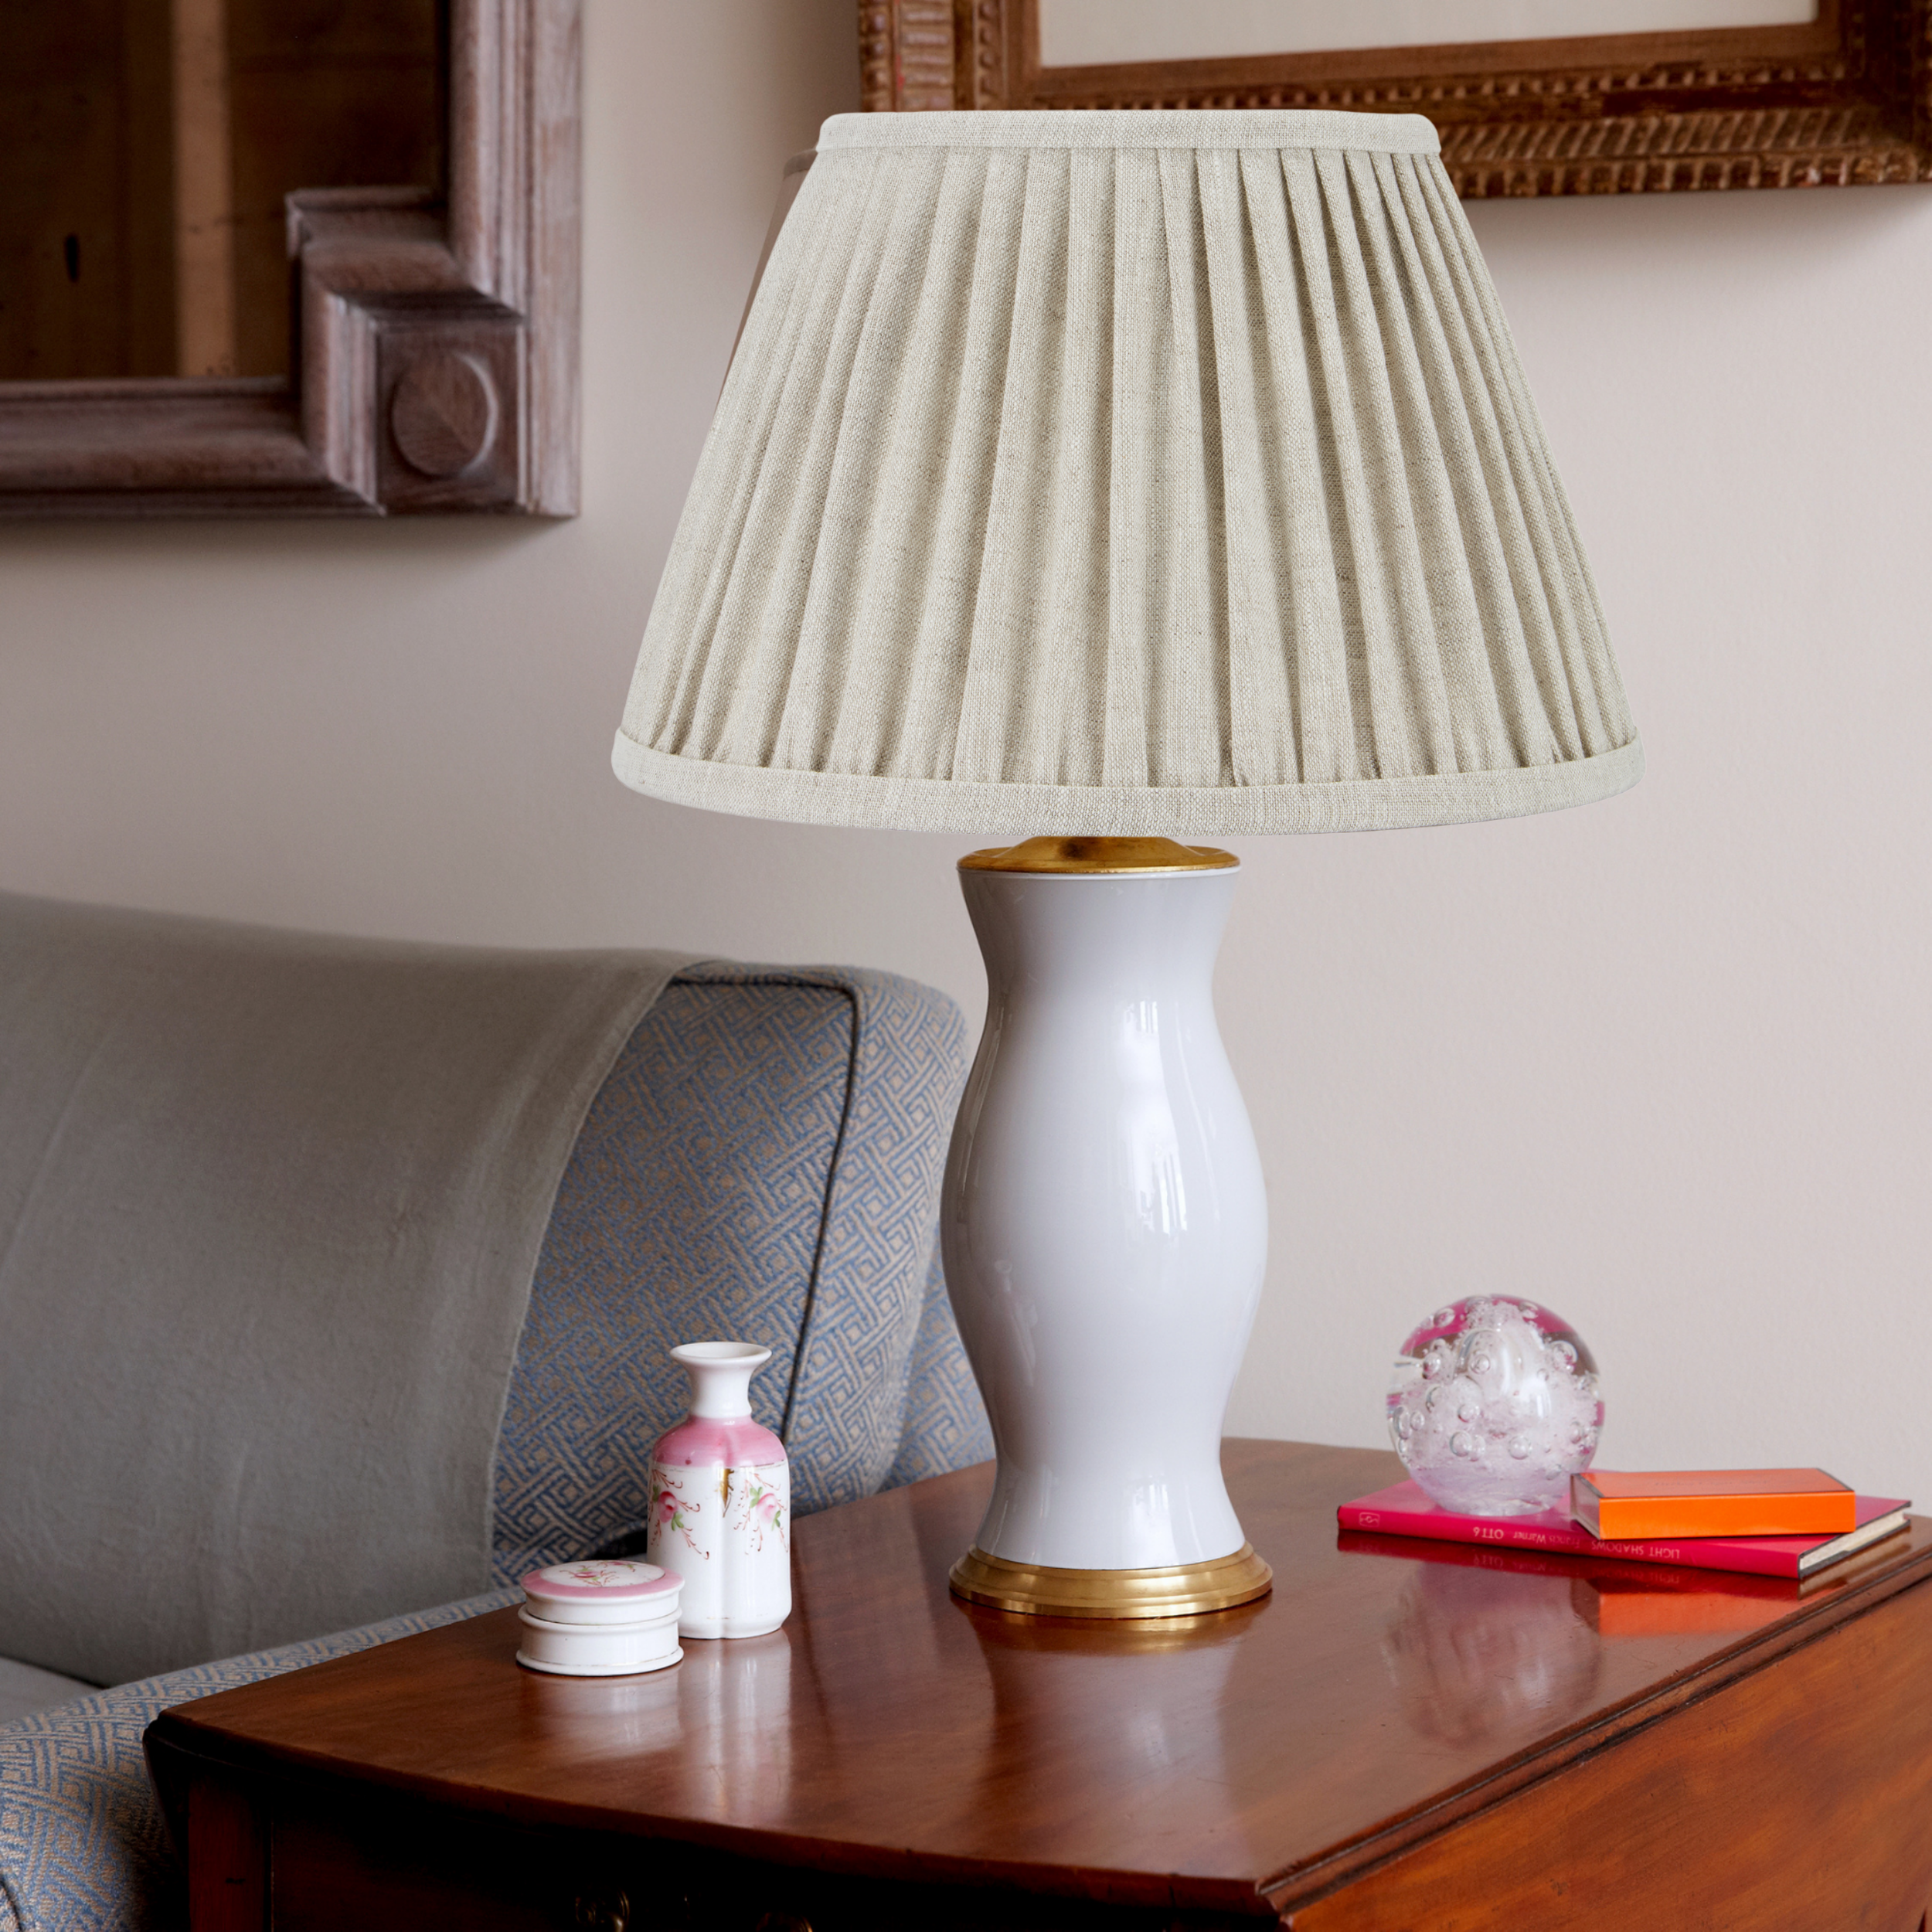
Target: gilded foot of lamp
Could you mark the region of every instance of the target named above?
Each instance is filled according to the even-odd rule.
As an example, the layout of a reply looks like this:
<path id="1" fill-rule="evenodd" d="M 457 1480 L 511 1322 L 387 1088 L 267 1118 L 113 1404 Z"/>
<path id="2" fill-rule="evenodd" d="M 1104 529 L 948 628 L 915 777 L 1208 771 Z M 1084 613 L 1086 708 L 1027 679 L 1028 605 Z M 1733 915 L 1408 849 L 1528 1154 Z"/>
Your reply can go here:
<path id="1" fill-rule="evenodd" d="M 1425 119 L 1295 110 L 844 115 L 832 120 L 767 259 L 653 609 L 613 763 L 627 784 L 681 803 L 781 819 L 958 832 L 1007 842 L 960 862 L 989 979 L 987 1026 L 954 1130 L 941 1214 L 948 1291 L 992 1420 L 999 1463 L 992 1505 L 953 1587 L 981 1604 L 1060 1616 L 1173 1617 L 1245 1602 L 1270 1583 L 1230 1506 L 1218 1464 L 1221 1423 L 1263 1283 L 1267 1222 L 1259 1156 L 1212 1010 L 1211 971 L 1238 867 L 1204 838 L 1446 824 L 1545 811 L 1608 796 L 1636 781 L 1642 760 L 1580 548 L 1492 286 Z"/>

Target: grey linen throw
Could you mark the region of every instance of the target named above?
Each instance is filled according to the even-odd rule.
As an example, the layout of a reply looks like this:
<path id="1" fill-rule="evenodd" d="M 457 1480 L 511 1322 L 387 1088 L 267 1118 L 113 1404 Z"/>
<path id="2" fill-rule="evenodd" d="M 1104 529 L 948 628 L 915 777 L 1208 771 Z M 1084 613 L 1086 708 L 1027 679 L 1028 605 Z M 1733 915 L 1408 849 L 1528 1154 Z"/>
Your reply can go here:
<path id="1" fill-rule="evenodd" d="M 0 897 L 0 1653 L 93 1682 L 119 1682 L 459 1597 L 488 1587 L 493 1453 L 533 1273 L 557 1186 L 587 1108 L 624 1043 L 686 954 L 524 953 L 366 942 Z"/>

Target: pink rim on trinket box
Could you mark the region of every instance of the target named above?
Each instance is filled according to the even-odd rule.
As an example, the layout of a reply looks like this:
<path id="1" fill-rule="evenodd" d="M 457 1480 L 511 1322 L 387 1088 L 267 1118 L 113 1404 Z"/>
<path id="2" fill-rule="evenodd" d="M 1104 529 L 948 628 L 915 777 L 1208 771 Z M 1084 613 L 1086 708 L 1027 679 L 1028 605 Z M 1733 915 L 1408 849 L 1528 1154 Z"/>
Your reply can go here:
<path id="1" fill-rule="evenodd" d="M 681 1579 L 661 1566 L 634 1560 L 594 1558 L 531 1571 L 520 1580 L 526 1597 L 551 1622 L 601 1625 L 636 1621 L 658 1614 L 668 1599 L 674 1605 L 681 1588 Z"/>

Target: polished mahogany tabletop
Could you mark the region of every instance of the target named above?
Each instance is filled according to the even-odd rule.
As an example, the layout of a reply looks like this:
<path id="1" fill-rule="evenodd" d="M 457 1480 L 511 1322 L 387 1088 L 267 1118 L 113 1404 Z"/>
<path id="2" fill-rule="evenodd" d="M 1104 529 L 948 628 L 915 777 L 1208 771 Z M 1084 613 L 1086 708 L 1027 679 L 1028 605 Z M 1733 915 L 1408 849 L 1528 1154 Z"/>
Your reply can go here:
<path id="1" fill-rule="evenodd" d="M 1338 1532 L 1335 1506 L 1400 1475 L 1393 1457 L 1376 1452 L 1231 1439 L 1224 1454 L 1232 1495 L 1251 1540 L 1276 1573 L 1272 1595 L 1240 1609 L 1169 1625 L 1034 1620 L 969 1607 L 947 1593 L 947 1567 L 970 1542 L 990 1490 L 988 1464 L 801 1520 L 795 1526 L 797 1609 L 783 1631 L 755 1641 L 687 1641 L 682 1665 L 641 1679 L 570 1680 L 519 1668 L 514 1612 L 505 1611 L 175 1709 L 155 1726 L 163 1743 L 236 1768 L 329 1772 L 527 1823 L 595 1827 L 878 1876 L 1004 1882 L 1116 1900 L 1248 1912 L 1274 1910 L 1566 1766 L 1932 1575 L 1932 1523 L 1924 1522 L 1808 1584 Z"/>

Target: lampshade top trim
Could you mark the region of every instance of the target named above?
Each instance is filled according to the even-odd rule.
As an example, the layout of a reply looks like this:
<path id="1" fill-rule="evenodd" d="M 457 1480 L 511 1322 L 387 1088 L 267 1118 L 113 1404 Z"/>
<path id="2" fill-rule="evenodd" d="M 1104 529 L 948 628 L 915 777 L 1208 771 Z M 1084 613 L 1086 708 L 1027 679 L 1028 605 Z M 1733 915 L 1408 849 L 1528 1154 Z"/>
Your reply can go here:
<path id="1" fill-rule="evenodd" d="M 821 124 L 820 153 L 856 150 L 1005 148 L 1121 151 L 1133 149 L 1341 151 L 1433 155 L 1440 151 L 1436 127 L 1425 116 L 1308 109 L 1195 110 L 1127 110 L 859 113 L 835 115 Z"/>

